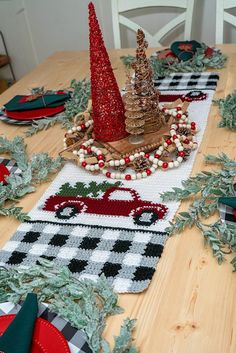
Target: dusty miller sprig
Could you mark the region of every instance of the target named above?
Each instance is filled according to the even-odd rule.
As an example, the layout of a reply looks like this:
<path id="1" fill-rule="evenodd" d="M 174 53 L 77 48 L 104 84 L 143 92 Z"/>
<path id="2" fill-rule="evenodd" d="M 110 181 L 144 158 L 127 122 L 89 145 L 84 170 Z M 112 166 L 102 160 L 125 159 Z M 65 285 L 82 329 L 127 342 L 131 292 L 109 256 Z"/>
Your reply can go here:
<path id="1" fill-rule="evenodd" d="M 182 232 L 187 227 L 191 228 L 195 226 L 200 230 L 206 243 L 211 246 L 213 254 L 217 259 L 220 264 L 227 259 L 225 255 L 230 251 L 228 249 L 236 255 L 236 226 L 221 222 L 220 219 L 211 224 L 205 224 L 202 220 L 207 218 L 215 213 L 218 208 L 218 198 L 222 196 L 227 196 L 234 195 L 233 183 L 236 175 L 236 162 L 230 159 L 223 153 L 218 156 L 207 155 L 205 159 L 208 163 L 220 164 L 222 169 L 218 171 L 203 171 L 192 177 L 182 182 L 183 188 L 174 188 L 170 191 L 161 194 L 162 201 L 186 200 L 193 197 L 194 199 L 190 205 L 188 211 L 179 213 L 174 222 L 170 222 L 170 226 L 165 230 L 171 235 Z M 236 269 L 236 256 L 235 256 L 231 262 L 235 271 Z"/>
<path id="2" fill-rule="evenodd" d="M 196 53 L 191 60 L 183 61 L 174 60 L 173 58 L 168 58 L 157 60 L 156 56 L 151 56 L 150 60 L 153 71 L 153 75 L 154 79 L 158 79 L 160 77 L 168 76 L 172 73 L 179 72 L 200 72 L 204 71 L 209 68 L 215 68 L 219 69 L 224 67 L 227 57 L 218 50 L 214 51 L 214 54 L 210 57 L 205 57 L 205 51 L 207 47 L 203 42 L 201 47 L 197 49 Z M 131 68 L 131 64 L 135 61 L 135 57 L 131 55 L 123 56 L 122 55 L 121 59 L 123 63 L 127 68 Z"/>
<path id="3" fill-rule="evenodd" d="M 11 158 L 15 160 L 19 169 L 21 169 L 21 174 L 19 175 L 12 173 L 6 178 L 7 184 L 0 183 L 0 215 L 5 216 L 13 216 L 21 222 L 29 218 L 22 210 L 22 208 L 15 206 L 16 201 L 28 193 L 34 192 L 37 184 L 48 180 L 50 174 L 55 172 L 60 169 L 63 163 L 63 159 L 60 157 L 53 159 L 46 153 L 34 154 L 30 160 L 27 154 L 26 146 L 22 137 L 17 136 L 13 140 L 9 140 L 6 138 L 0 137 L 0 154 L 9 154 Z"/>
<path id="4" fill-rule="evenodd" d="M 214 103 L 218 105 L 221 117 L 221 121 L 219 122 L 218 126 L 223 128 L 225 127 L 229 129 L 234 132 L 236 132 L 236 91 L 234 91 L 226 97 L 218 100 L 215 100 Z"/>
<path id="5" fill-rule="evenodd" d="M 73 117 L 78 113 L 83 112 L 87 108 L 88 100 L 90 96 L 90 80 L 84 79 L 80 81 L 72 80 L 70 87 L 72 90 L 71 97 L 65 104 L 65 111 L 59 114 L 53 118 L 46 118 L 38 120 L 33 121 L 32 125 L 25 133 L 27 137 L 35 134 L 42 130 L 46 130 L 51 127 L 58 123 L 60 123 L 62 127 L 68 129 L 72 127 L 73 123 Z"/>
<path id="6" fill-rule="evenodd" d="M 103 333 L 106 326 L 106 321 L 109 316 L 121 313 L 122 309 L 117 304 L 118 296 L 109 285 L 105 277 L 101 276 L 96 282 L 87 279 L 79 280 L 74 277 L 67 267 L 57 268 L 49 261 L 41 259 L 38 264 L 33 266 L 29 269 L 12 269 L 0 268 L 0 280 L 1 284 L 0 291 L 0 302 L 10 301 L 16 303 L 25 299 L 27 293 L 32 292 L 37 293 L 40 302 L 47 302 L 52 310 L 66 319 L 76 328 L 82 330 L 86 333 L 90 347 L 93 353 L 137 353 L 137 350 L 133 344 L 132 334 L 135 324 L 135 320 L 126 319 L 121 328 L 119 337 L 115 337 L 115 344 L 112 351 L 108 343 L 104 338 Z"/>

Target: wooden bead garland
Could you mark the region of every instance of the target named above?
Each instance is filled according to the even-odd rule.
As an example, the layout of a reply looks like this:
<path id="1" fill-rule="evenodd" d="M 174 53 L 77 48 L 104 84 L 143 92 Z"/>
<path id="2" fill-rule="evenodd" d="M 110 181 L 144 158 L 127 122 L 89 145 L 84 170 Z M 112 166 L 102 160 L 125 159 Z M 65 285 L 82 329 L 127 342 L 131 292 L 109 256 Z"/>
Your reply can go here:
<path id="1" fill-rule="evenodd" d="M 124 157 L 119 159 L 114 159 L 106 160 L 106 156 L 99 148 L 94 145 L 96 141 L 92 138 L 88 139 L 80 145 L 79 149 L 75 149 L 71 152 L 77 156 L 79 164 L 85 169 L 91 172 L 101 172 L 108 178 L 126 180 L 133 180 L 145 178 L 155 173 L 158 168 L 162 168 L 162 170 L 166 170 L 179 167 L 186 157 L 185 148 L 192 149 L 197 148 L 197 143 L 194 136 L 196 132 L 196 126 L 195 122 L 190 122 L 187 112 L 182 111 L 181 104 L 174 108 L 159 107 L 164 114 L 174 117 L 174 123 L 170 126 L 170 130 L 168 138 L 164 139 L 162 144 L 152 154 L 141 151 Z M 117 171 L 111 171 L 108 169 L 126 165 L 130 168 L 130 165 L 135 159 L 141 156 L 150 162 L 150 167 L 145 170 L 146 171 L 135 173 L 125 173 Z M 176 160 L 173 160 L 169 162 L 160 160 L 166 148 L 174 144 L 177 150 Z M 88 120 L 88 121 L 72 128 L 73 129 L 68 130 L 64 142 L 65 149 L 68 147 L 67 142 L 67 134 L 72 134 L 78 132 L 84 131 L 93 124 L 92 120 Z M 90 164 L 86 162 L 86 157 L 91 156 L 96 155 L 97 164 Z M 189 131 L 190 138 L 188 138 L 183 134 L 179 134 L 177 130 L 181 128 L 185 129 Z"/>

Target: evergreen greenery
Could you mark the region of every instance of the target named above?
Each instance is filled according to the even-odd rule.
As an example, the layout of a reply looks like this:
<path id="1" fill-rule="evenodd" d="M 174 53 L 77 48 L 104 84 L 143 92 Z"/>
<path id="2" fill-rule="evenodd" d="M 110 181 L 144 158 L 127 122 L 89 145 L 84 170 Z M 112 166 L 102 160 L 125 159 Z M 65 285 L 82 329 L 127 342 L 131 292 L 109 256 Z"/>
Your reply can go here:
<path id="1" fill-rule="evenodd" d="M 53 159 L 46 153 L 34 154 L 30 160 L 27 154 L 26 146 L 22 137 L 17 136 L 13 140 L 9 140 L 6 138 L 0 137 L 0 154 L 8 154 L 11 158 L 15 160 L 22 172 L 20 176 L 12 173 L 6 178 L 7 184 L 0 183 L 0 215 L 5 216 L 12 216 L 21 221 L 27 220 L 28 216 L 23 212 L 21 207 L 15 206 L 16 202 L 27 193 L 35 192 L 37 184 L 48 180 L 50 174 L 56 172 L 62 165 L 63 161 L 61 157 Z"/>
<path id="2" fill-rule="evenodd" d="M 73 123 L 73 119 L 76 114 L 85 111 L 87 107 L 89 96 L 90 98 L 90 80 L 84 79 L 80 81 L 72 80 L 70 87 L 72 90 L 71 98 L 65 103 L 65 111 L 59 114 L 53 118 L 51 117 L 37 120 L 33 121 L 32 125 L 26 132 L 26 136 L 31 136 L 40 131 L 45 130 L 58 123 L 60 123 L 62 127 L 68 129 L 72 127 Z"/>
<path id="3" fill-rule="evenodd" d="M 94 197 L 98 197 L 100 193 L 104 193 L 105 191 L 111 187 L 118 186 L 119 186 L 123 183 L 120 182 L 110 183 L 106 181 L 101 182 L 103 183 L 98 183 L 94 181 L 91 181 L 88 185 L 87 187 L 86 184 L 82 182 L 78 182 L 73 186 L 68 182 L 62 185 L 61 186 L 57 195 L 64 196 L 80 196 L 87 197 L 85 196 Z"/>
<path id="4" fill-rule="evenodd" d="M 206 224 L 202 222 L 216 212 L 218 208 L 218 198 L 222 196 L 230 196 L 234 195 L 233 183 L 236 176 L 236 162 L 228 158 L 224 153 L 216 157 L 209 155 L 205 158 L 207 162 L 221 165 L 221 170 L 211 172 L 203 171 L 192 177 L 182 182 L 183 188 L 174 188 L 170 191 L 163 193 L 161 197 L 163 201 L 186 200 L 193 199 L 187 211 L 178 213 L 174 223 L 170 222 L 170 226 L 165 230 L 171 235 L 182 232 L 187 227 L 191 228 L 195 225 L 201 232 L 205 241 L 212 249 L 213 254 L 217 259 L 220 264 L 226 260 L 226 256 L 229 251 L 235 255 L 231 262 L 235 271 L 236 269 L 236 227 L 223 222 L 219 219 L 215 222 L 211 224 Z"/>
<path id="5" fill-rule="evenodd" d="M 214 101 L 219 107 L 220 114 L 221 116 L 221 120 L 218 126 L 221 127 L 225 127 L 233 131 L 234 132 L 236 132 L 236 91 L 233 91 L 231 95 L 230 93 L 227 97 Z"/>
<path id="6" fill-rule="evenodd" d="M 108 343 L 103 336 L 106 325 L 106 321 L 109 316 L 121 313 L 122 309 L 117 304 L 118 296 L 108 284 L 104 276 L 100 277 L 97 282 L 86 279 L 82 280 L 77 280 L 72 274 L 67 267 L 57 268 L 49 261 L 41 259 L 38 264 L 33 266 L 29 269 L 12 269 L 0 268 L 0 280 L 1 284 L 0 291 L 0 302 L 10 301 L 14 303 L 24 300 L 29 292 L 37 293 L 40 302 L 47 302 L 52 310 L 66 319 L 76 328 L 82 330 L 86 333 L 90 347 L 93 353 L 137 353 L 137 350 L 133 344 L 132 339 L 132 333 L 135 324 L 135 320 L 126 319 L 121 328 L 119 336 L 115 338 L 114 348 L 111 350 Z"/>
<path id="7" fill-rule="evenodd" d="M 206 70 L 210 68 L 215 68 L 219 69 L 224 67 L 227 57 L 219 51 L 215 51 L 212 57 L 205 57 L 205 51 L 207 47 L 203 42 L 202 47 L 197 49 L 196 53 L 191 60 L 184 61 L 180 61 L 180 62 L 176 59 L 171 58 L 167 58 L 158 60 L 155 56 L 150 56 L 151 67 L 152 65 L 154 79 L 158 79 L 160 77 L 168 76 L 172 73 L 179 72 L 201 72 Z M 130 55 L 122 56 L 121 59 L 123 63 L 127 68 L 131 68 L 131 64 L 135 61 L 135 57 Z"/>

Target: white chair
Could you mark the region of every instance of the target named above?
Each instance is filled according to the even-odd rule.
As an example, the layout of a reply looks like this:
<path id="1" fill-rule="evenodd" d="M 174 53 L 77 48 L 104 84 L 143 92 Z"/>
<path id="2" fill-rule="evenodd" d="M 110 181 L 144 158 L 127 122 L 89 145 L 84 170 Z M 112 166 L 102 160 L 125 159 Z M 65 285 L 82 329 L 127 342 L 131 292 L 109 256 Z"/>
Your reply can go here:
<path id="1" fill-rule="evenodd" d="M 217 0 L 216 3 L 216 44 L 221 44 L 223 43 L 224 23 L 225 22 L 226 22 L 236 27 L 236 17 L 232 15 L 225 11 L 224 10 L 230 9 L 236 7 L 236 1 L 234 0 Z"/>
<path id="2" fill-rule="evenodd" d="M 119 25 L 121 24 L 136 32 L 139 27 L 144 31 L 145 35 L 150 47 L 154 47 L 161 46 L 160 41 L 165 35 L 182 23 L 185 22 L 184 40 L 188 40 L 191 39 L 192 16 L 193 16 L 194 0 L 111 0 L 112 6 L 112 20 L 113 24 L 114 40 L 115 48 L 121 48 L 120 30 Z M 147 7 L 172 7 L 184 9 L 186 10 L 184 12 L 177 16 L 164 26 L 153 36 L 143 28 L 131 20 L 126 17 L 121 13 L 123 13 L 130 10 L 142 8 L 146 8 Z"/>

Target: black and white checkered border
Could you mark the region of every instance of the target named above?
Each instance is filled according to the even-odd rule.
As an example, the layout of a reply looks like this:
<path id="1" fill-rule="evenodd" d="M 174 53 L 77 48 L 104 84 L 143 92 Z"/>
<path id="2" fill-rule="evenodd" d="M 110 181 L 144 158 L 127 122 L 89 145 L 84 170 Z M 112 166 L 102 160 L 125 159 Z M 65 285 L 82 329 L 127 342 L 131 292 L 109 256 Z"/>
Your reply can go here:
<path id="1" fill-rule="evenodd" d="M 184 90 L 199 90 L 197 89 L 206 90 L 215 90 L 217 83 L 219 79 L 219 75 L 217 73 L 207 72 L 202 73 L 176 73 L 166 77 L 161 77 L 154 81 L 154 85 L 161 91 Z"/>
<path id="2" fill-rule="evenodd" d="M 87 340 L 86 336 L 84 332 L 73 327 L 72 327 L 70 323 L 62 318 L 55 313 L 51 312 L 47 307 L 47 305 L 39 303 L 38 308 L 38 317 L 42 318 L 48 321 L 58 329 L 64 336 L 68 342 L 71 353 L 93 353 L 89 346 Z M 6 302 L 4 303 L 0 303 L 0 316 L 4 315 L 13 314 L 17 314 L 21 307 L 21 304 L 14 304 L 10 302 Z"/>
<path id="3" fill-rule="evenodd" d="M 140 292 L 147 288 L 155 271 L 159 259 L 162 253 L 165 241 L 167 237 L 167 233 L 147 230 L 130 229 L 88 225 L 41 221 L 33 220 L 21 224 L 12 238 L 8 241 L 0 252 L 0 265 L 8 267 L 16 267 L 20 266 L 29 267 L 36 263 L 40 257 L 52 260 L 56 266 L 67 266 L 76 278 L 88 278 L 96 281 L 103 272 L 109 283 L 113 286 L 115 291 L 122 293 L 127 292 Z"/>
<path id="4" fill-rule="evenodd" d="M 17 175 L 21 174 L 21 170 L 18 168 L 17 163 L 13 160 L 8 159 L 1 157 L 0 158 L 0 164 L 4 164 L 6 166 L 10 173 L 19 174 Z"/>

